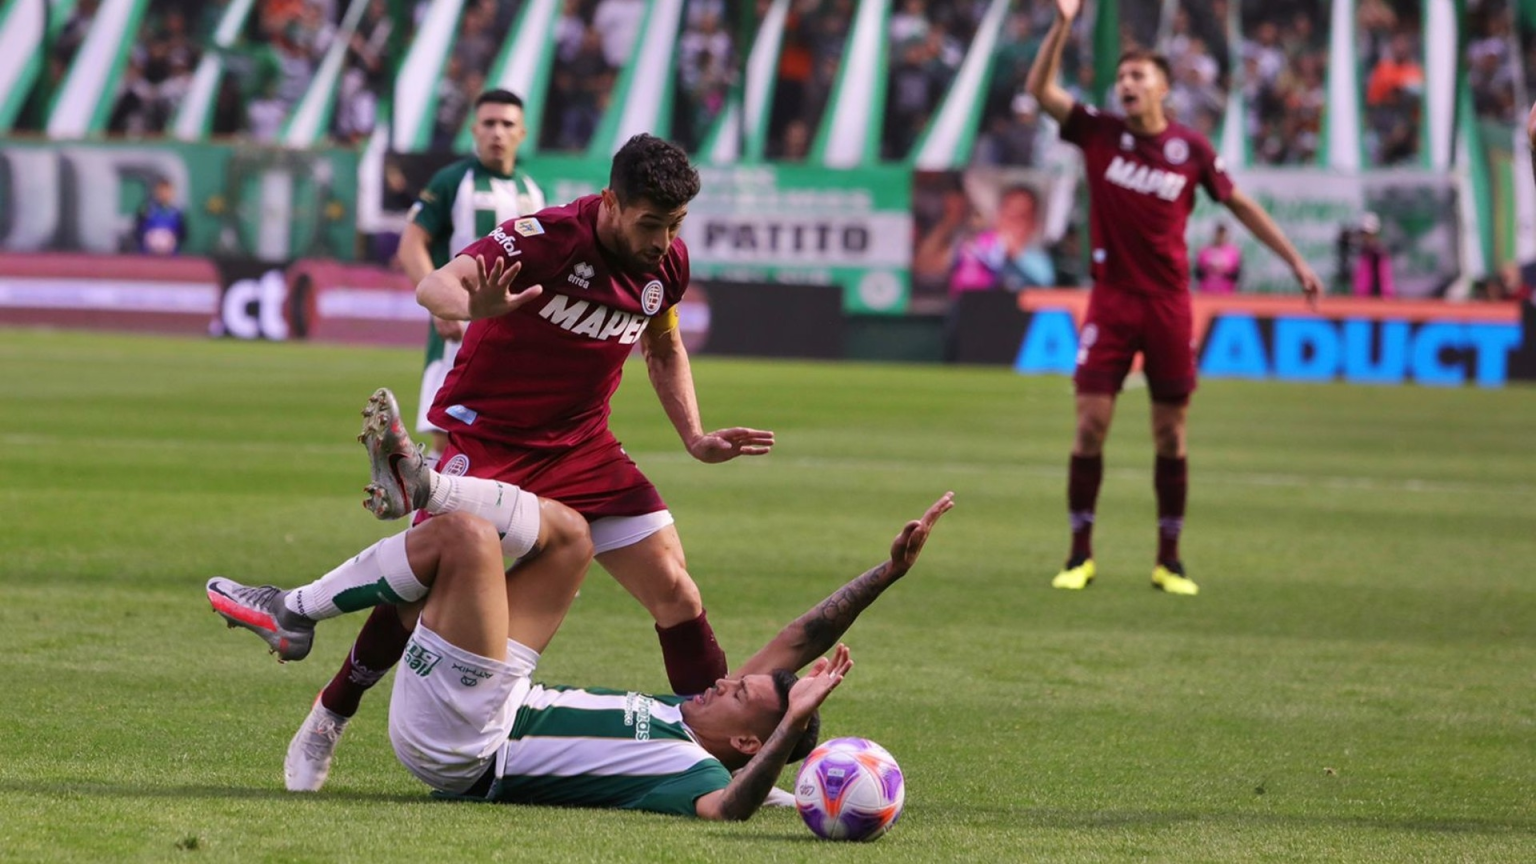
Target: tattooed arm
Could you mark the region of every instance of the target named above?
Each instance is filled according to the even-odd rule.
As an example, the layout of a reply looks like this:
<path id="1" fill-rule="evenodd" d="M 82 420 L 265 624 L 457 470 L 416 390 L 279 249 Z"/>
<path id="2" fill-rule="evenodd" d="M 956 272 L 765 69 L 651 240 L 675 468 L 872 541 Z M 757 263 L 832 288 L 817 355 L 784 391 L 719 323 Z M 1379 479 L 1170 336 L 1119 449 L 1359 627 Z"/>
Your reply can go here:
<path id="1" fill-rule="evenodd" d="M 839 645 L 831 658 L 820 658 L 790 691 L 787 711 L 767 741 L 762 744 L 745 767 L 736 774 L 725 788 L 700 797 L 696 802 L 696 814 L 704 819 L 738 821 L 746 820 L 761 806 L 815 712 L 853 666 L 847 645 Z"/>
<path id="2" fill-rule="evenodd" d="M 736 671 L 737 675 L 772 672 L 777 669 L 799 670 L 834 646 L 860 614 L 874 602 L 887 587 L 906 574 L 915 563 L 934 525 L 941 516 L 953 507 L 953 493 L 947 493 L 927 509 L 922 518 L 908 523 L 893 543 L 889 560 L 869 570 L 846 584 L 791 623 Z"/>

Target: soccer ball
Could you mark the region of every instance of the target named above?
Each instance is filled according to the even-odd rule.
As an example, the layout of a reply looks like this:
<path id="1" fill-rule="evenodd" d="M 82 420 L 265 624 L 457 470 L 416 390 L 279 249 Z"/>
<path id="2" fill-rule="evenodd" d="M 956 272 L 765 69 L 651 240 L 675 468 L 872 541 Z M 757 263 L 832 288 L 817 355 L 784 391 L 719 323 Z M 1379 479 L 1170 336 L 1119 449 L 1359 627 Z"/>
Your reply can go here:
<path id="1" fill-rule="evenodd" d="M 875 839 L 885 833 L 901 814 L 904 802 L 904 779 L 901 769 L 890 753 L 874 742 L 863 738 L 846 737 L 831 740 L 815 748 L 806 758 L 794 782 L 797 810 L 813 833 L 824 839 L 862 841 Z"/>

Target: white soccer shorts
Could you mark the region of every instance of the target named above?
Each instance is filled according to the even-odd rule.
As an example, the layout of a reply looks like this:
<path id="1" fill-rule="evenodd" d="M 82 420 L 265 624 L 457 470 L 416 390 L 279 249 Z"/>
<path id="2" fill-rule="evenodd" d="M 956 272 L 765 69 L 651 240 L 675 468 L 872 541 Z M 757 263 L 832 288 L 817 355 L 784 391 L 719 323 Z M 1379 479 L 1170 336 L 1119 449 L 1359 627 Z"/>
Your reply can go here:
<path id="1" fill-rule="evenodd" d="M 453 367 L 461 342 L 457 341 L 445 341 L 442 357 L 427 363 L 423 371 L 416 427 L 416 434 L 425 434 L 444 431 L 428 421 L 428 413 L 449 372 Z"/>
<path id="2" fill-rule="evenodd" d="M 438 791 L 457 794 L 469 789 L 489 768 L 511 732 L 517 710 L 531 688 L 531 676 L 541 655 L 530 648 L 509 638 L 505 662 L 489 659 L 454 646 L 420 623 L 408 643 L 395 677 L 389 714 L 390 738 L 398 758 L 413 775 Z"/>
<path id="3" fill-rule="evenodd" d="M 668 509 L 636 516 L 605 517 L 594 520 L 588 524 L 595 554 L 600 554 L 636 544 L 676 521 Z"/>

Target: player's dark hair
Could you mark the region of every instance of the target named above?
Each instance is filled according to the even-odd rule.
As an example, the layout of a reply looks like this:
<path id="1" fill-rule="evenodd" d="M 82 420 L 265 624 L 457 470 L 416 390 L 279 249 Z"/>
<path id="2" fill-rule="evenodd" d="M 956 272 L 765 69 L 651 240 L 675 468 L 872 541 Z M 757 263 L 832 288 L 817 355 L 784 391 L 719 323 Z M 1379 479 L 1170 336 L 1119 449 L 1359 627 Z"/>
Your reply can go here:
<path id="1" fill-rule="evenodd" d="M 491 89 L 481 93 L 474 101 L 473 108 L 477 109 L 484 104 L 510 105 L 521 109 L 524 105 L 523 100 L 517 95 L 506 89 Z"/>
<path id="2" fill-rule="evenodd" d="M 630 138 L 615 155 L 612 162 L 609 184 L 621 207 L 642 199 L 666 211 L 675 210 L 685 205 L 697 195 L 700 189 L 699 175 L 682 149 L 664 140 L 642 132 Z"/>
<path id="3" fill-rule="evenodd" d="M 1172 84 L 1172 75 L 1171 64 L 1165 55 L 1144 48 L 1134 47 L 1126 50 L 1122 53 L 1116 65 L 1117 69 L 1126 62 L 1133 61 L 1142 61 L 1149 62 L 1158 68 L 1162 75 L 1166 84 Z"/>
<path id="4" fill-rule="evenodd" d="M 786 763 L 793 763 L 803 760 L 817 745 L 819 738 L 819 709 L 812 715 L 804 731 L 789 753 Z M 771 674 L 775 689 L 779 697 L 781 712 L 787 712 L 789 705 L 789 692 L 798 680 L 798 676 L 788 670 L 778 669 Z"/>

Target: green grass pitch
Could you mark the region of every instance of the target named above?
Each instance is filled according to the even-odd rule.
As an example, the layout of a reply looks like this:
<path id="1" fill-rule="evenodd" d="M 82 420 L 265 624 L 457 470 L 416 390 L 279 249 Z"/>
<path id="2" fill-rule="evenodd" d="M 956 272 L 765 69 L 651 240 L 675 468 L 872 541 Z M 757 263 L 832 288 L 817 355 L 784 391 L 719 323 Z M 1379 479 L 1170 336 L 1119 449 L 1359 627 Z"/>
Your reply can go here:
<path id="1" fill-rule="evenodd" d="M 248 634 L 224 630 L 201 596 L 207 575 L 298 585 L 392 530 L 359 507 L 366 471 L 356 413 L 373 387 L 391 385 L 414 412 L 418 352 L 0 330 L 0 543 L 0 861 L 808 861 L 1531 862 L 1536 849 L 1536 392 L 1206 382 L 1192 407 L 1191 501 L 1183 557 L 1204 593 L 1191 600 L 1149 590 L 1155 527 L 1144 389 L 1128 392 L 1111 436 L 1097 532 L 1099 583 L 1079 595 L 1047 587 L 1065 552 L 1064 471 L 1071 428 L 1069 383 L 996 370 L 696 360 L 706 425 L 758 425 L 780 435 L 772 457 L 711 467 L 685 456 L 637 367 L 615 401 L 614 428 L 675 510 L 691 564 L 727 653 L 741 660 L 787 620 L 883 556 L 895 531 L 947 488 L 958 497 L 917 567 L 848 634 L 857 667 L 824 710 L 825 734 L 873 737 L 894 752 L 909 777 L 906 815 L 889 836 L 865 847 L 816 842 L 791 811 L 769 810 L 742 826 L 636 814 L 437 803 L 396 762 L 386 740 L 387 686 L 364 703 L 324 793 L 297 797 L 281 790 L 281 758 L 289 736 L 362 622 L 358 616 L 324 625 L 312 659 L 280 667 Z M 647 615 L 596 568 L 539 671 L 552 681 L 664 690 L 659 652 Z"/>

